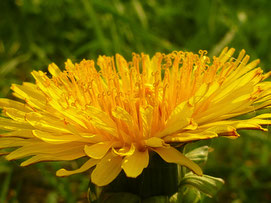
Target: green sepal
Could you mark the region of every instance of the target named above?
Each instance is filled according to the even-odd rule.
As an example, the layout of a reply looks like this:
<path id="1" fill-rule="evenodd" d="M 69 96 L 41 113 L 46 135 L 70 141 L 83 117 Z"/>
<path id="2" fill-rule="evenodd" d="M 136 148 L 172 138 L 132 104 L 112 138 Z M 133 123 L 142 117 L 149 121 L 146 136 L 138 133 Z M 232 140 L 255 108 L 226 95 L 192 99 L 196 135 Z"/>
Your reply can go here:
<path id="1" fill-rule="evenodd" d="M 196 163 L 202 162 L 206 162 L 208 158 L 209 148 L 208 146 L 204 146 L 196 148 L 189 152 L 185 154 L 186 157 L 193 161 L 198 162 Z"/>
<path id="2" fill-rule="evenodd" d="M 200 201 L 201 199 L 201 195 L 199 190 L 193 187 L 189 186 L 184 186 L 176 195 L 175 199 L 174 200 L 172 196 L 170 199 L 170 203 L 196 203 Z"/>
<path id="3" fill-rule="evenodd" d="M 185 186 L 191 186 L 197 189 L 201 192 L 210 197 L 213 197 L 217 192 L 223 186 L 224 182 L 224 180 L 223 179 L 205 175 L 201 176 L 196 175 L 190 172 L 191 173 L 187 173 L 180 183 L 180 188 L 181 188 Z"/>

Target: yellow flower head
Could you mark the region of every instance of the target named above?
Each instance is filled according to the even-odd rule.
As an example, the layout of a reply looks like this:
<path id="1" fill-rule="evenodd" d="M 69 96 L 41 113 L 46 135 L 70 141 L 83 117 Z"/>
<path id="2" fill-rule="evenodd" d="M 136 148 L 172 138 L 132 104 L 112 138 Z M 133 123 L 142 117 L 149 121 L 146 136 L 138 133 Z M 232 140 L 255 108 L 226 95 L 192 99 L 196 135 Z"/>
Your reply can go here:
<path id="1" fill-rule="evenodd" d="M 42 71 L 33 71 L 32 74 L 36 81 L 35 84 L 25 82 L 21 85 L 12 85 L 13 95 L 22 100 L 21 102 L 7 99 L 0 99 L 0 106 L 3 110 L 4 117 L 0 117 L 0 129 L 8 131 L 0 136 L 0 148 L 18 147 L 5 157 L 9 160 L 31 157 L 20 164 L 24 166 L 42 161 L 63 160 L 74 160 L 84 156 L 89 158 L 79 169 L 72 171 L 61 169 L 57 171 L 57 176 L 65 176 L 82 172 L 94 167 L 91 176 L 92 182 L 100 186 L 108 184 L 114 180 L 122 170 L 130 177 L 137 177 L 148 166 L 150 153 L 156 153 L 167 162 L 183 165 L 191 169 L 195 173 L 201 176 L 202 172 L 198 166 L 173 147 L 175 143 L 185 143 L 193 141 L 214 138 L 219 136 L 238 137 L 237 129 L 252 129 L 265 130 L 261 125 L 271 124 L 270 118 L 271 114 L 264 114 L 244 120 L 234 119 L 234 117 L 271 106 L 271 82 L 263 82 L 271 73 L 263 74 L 261 68 L 256 68 L 260 60 L 249 62 L 249 58 L 242 49 L 237 59 L 232 57 L 234 50 L 225 48 L 219 57 L 214 57 L 212 62 L 204 50 L 196 54 L 189 52 L 174 52 L 169 55 L 158 53 L 150 59 L 148 55 L 142 54 L 133 54 L 132 61 L 128 62 L 121 56 L 112 57 L 100 56 L 97 61 L 98 69 L 95 65 L 93 60 L 84 60 L 77 64 L 73 64 L 69 59 L 66 63 L 66 70 L 62 71 L 54 64 L 49 65 L 50 77 Z"/>

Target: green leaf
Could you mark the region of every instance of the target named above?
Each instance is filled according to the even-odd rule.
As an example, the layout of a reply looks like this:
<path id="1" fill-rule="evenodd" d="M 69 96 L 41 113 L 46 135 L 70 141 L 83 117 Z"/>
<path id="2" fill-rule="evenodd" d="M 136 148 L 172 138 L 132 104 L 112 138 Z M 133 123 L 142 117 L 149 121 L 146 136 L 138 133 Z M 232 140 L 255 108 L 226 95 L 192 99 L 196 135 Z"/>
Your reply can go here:
<path id="1" fill-rule="evenodd" d="M 167 203 L 169 202 L 169 198 L 166 196 L 154 196 L 143 200 L 142 203 Z"/>
<path id="2" fill-rule="evenodd" d="M 208 146 L 204 146 L 197 148 L 185 154 L 186 157 L 193 161 L 198 162 L 206 162 L 208 158 L 209 148 Z"/>
<path id="3" fill-rule="evenodd" d="M 198 176 L 192 173 L 187 173 L 183 179 L 180 184 L 180 187 L 187 186 L 192 186 L 199 190 L 201 192 L 210 197 L 213 197 L 217 192 L 223 185 L 224 184 L 224 180 L 223 179 L 205 175 L 201 176 Z"/>

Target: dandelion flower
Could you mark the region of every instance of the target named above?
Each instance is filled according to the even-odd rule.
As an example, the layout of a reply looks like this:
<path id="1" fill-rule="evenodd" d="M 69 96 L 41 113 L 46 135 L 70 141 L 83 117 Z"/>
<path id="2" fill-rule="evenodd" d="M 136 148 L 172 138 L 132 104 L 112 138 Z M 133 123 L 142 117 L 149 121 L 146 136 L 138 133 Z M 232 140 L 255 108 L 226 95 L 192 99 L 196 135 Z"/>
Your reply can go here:
<path id="1" fill-rule="evenodd" d="M 271 73 L 263 74 L 262 68 L 256 68 L 260 60 L 249 62 L 249 57 L 243 49 L 237 58 L 233 58 L 234 49 L 225 48 L 219 57 L 208 58 L 205 51 L 201 51 L 197 54 L 182 51 L 169 54 L 156 53 L 152 58 L 144 54 L 134 54 L 131 61 L 127 62 L 122 56 L 118 54 L 114 57 L 100 56 L 97 61 L 97 68 L 93 60 L 84 60 L 77 64 L 73 64 L 69 59 L 66 63 L 66 67 L 63 72 L 54 64 L 49 65 L 48 69 L 51 76 L 41 71 L 32 71 L 35 83 L 26 82 L 21 85 L 12 84 L 11 88 L 14 94 L 20 101 L 5 99 L 0 99 L 0 105 L 3 115 L 0 119 L 0 129 L 5 131 L 0 137 L 0 148 L 13 148 L 5 158 L 11 160 L 28 157 L 20 166 L 25 166 L 43 161 L 68 161 L 88 156 L 88 160 L 79 168 L 72 171 L 61 169 L 57 171 L 57 176 L 67 176 L 94 168 L 91 174 L 91 181 L 100 186 L 106 185 L 113 181 L 123 169 L 127 177 L 135 178 L 141 174 L 144 168 L 148 167 L 150 154 L 157 153 L 165 162 L 179 164 L 188 168 L 198 175 L 203 175 L 200 167 L 189 159 L 174 147 L 178 144 L 224 136 L 231 138 L 238 137 L 237 129 L 253 129 L 267 131 L 261 126 L 271 124 L 270 118 L 271 114 L 267 113 L 246 119 L 239 119 L 235 117 L 263 108 L 269 108 L 271 104 L 271 82 L 264 81 Z"/>

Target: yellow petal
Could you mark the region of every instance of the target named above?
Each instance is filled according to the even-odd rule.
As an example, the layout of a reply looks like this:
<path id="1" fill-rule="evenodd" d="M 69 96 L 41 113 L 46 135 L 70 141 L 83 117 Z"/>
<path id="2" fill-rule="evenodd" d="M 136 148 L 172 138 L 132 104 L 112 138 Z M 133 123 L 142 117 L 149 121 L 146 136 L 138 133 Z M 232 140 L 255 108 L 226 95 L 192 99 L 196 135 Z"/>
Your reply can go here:
<path id="1" fill-rule="evenodd" d="M 56 175 L 59 176 L 67 176 L 72 175 L 77 173 L 81 173 L 86 171 L 97 164 L 99 161 L 100 160 L 90 159 L 84 163 L 80 168 L 72 171 L 69 171 L 65 169 L 61 169 L 56 172 Z"/>
<path id="2" fill-rule="evenodd" d="M 31 125 L 27 123 L 23 123 L 11 120 L 12 119 L 8 119 L 0 117 L 0 129 L 5 130 L 19 130 L 23 129 L 28 130 L 26 129 L 31 130 L 35 129 L 31 126 Z"/>
<path id="3" fill-rule="evenodd" d="M 51 74 L 53 76 L 57 77 L 61 72 L 61 71 L 55 63 L 53 63 L 48 66 L 48 70 Z"/>
<path id="4" fill-rule="evenodd" d="M 79 133 L 80 136 L 84 138 L 86 138 L 89 143 L 95 143 L 102 142 L 108 138 L 104 135 L 102 134 L 83 133 Z"/>
<path id="5" fill-rule="evenodd" d="M 4 108 L 3 111 L 5 114 L 7 116 L 11 118 L 16 121 L 24 123 L 26 123 L 26 119 L 25 118 L 26 112 L 19 111 L 18 109 L 10 108 Z"/>
<path id="6" fill-rule="evenodd" d="M 118 106 L 112 111 L 112 114 L 114 117 L 124 121 L 128 123 L 128 124 L 132 124 L 133 122 L 132 116 L 124 109 Z"/>
<path id="7" fill-rule="evenodd" d="M 164 138 L 165 142 L 188 142 L 198 140 L 210 139 L 219 136 L 214 132 L 209 131 L 199 132 L 195 132 L 195 134 L 192 130 L 192 132 L 188 133 L 190 132 L 179 133 L 179 134 L 167 136 Z"/>
<path id="8" fill-rule="evenodd" d="M 251 123 L 263 125 L 270 125 L 271 124 L 271 120 L 267 120 L 263 119 L 253 118 L 254 119 L 250 119 L 249 118 L 248 123 Z"/>
<path id="9" fill-rule="evenodd" d="M 27 106 L 27 105 L 23 103 L 15 101 L 9 99 L 1 98 L 0 101 L 0 106 L 1 108 L 6 107 L 16 109 L 23 112 L 29 112 L 32 110 L 28 107 Z"/>
<path id="10" fill-rule="evenodd" d="M 132 155 L 135 151 L 136 148 L 135 148 L 134 144 L 130 144 L 132 145 L 129 147 L 126 146 L 119 149 L 112 148 L 112 150 L 116 155 L 123 156 L 128 156 Z"/>
<path id="11" fill-rule="evenodd" d="M 78 147 L 74 147 L 61 152 L 59 152 L 52 154 L 45 153 L 43 154 L 39 154 L 32 157 L 21 163 L 20 166 L 25 166 L 39 162 L 44 161 L 64 161 L 74 160 L 85 156 L 85 154 L 82 146 L 76 146 Z"/>
<path id="12" fill-rule="evenodd" d="M 152 137 L 150 138 L 146 140 L 145 139 L 145 144 L 150 147 L 160 147 L 165 146 L 167 145 L 163 139 L 156 137 Z"/>
<path id="13" fill-rule="evenodd" d="M 29 143 L 29 141 L 25 139 L 14 137 L 1 137 L 0 145 L 0 149 L 3 148 L 7 148 L 14 147 L 23 146 L 24 144 Z"/>
<path id="14" fill-rule="evenodd" d="M 33 112 L 26 114 L 26 120 L 34 127 L 41 130 L 52 132 L 58 132 L 69 133 L 71 132 L 67 129 L 67 125 L 63 119 L 62 123 L 61 120 L 57 118 L 51 117 L 48 115 L 45 116 L 39 113 Z"/>
<path id="15" fill-rule="evenodd" d="M 130 177 L 135 178 L 142 173 L 143 169 L 147 167 L 149 162 L 149 156 L 147 148 L 146 150 L 142 152 L 137 150 L 130 156 L 126 156 L 123 161 L 121 166 L 125 172 L 127 176 L 128 177 Z"/>
<path id="16" fill-rule="evenodd" d="M 163 137 L 163 136 L 171 134 L 177 131 L 182 129 L 190 124 L 191 118 L 193 111 L 193 107 L 187 102 L 183 102 L 177 106 L 172 112 L 167 120 L 165 129 L 156 136 L 159 137 Z"/>
<path id="17" fill-rule="evenodd" d="M 32 130 L 27 130 L 21 129 L 23 130 L 18 130 L 10 132 L 8 132 L 1 135 L 4 137 L 13 137 L 28 138 L 33 138 L 34 136 L 32 132 Z"/>
<path id="18" fill-rule="evenodd" d="M 142 120 L 144 134 L 142 134 L 146 137 L 150 137 L 149 136 L 151 132 L 151 127 L 153 112 L 153 107 L 150 105 L 149 105 L 145 107 L 140 107 L 140 112 Z"/>
<path id="19" fill-rule="evenodd" d="M 255 116 L 254 118 L 246 120 L 227 120 L 209 123 L 204 125 L 200 126 L 199 130 L 204 129 L 206 129 L 214 131 L 218 133 L 222 133 L 226 131 L 233 131 L 236 129 L 257 129 L 265 131 L 260 125 L 261 124 L 267 124 L 267 125 L 271 123 L 271 121 L 269 120 L 257 119 Z"/>
<path id="20" fill-rule="evenodd" d="M 78 137 L 78 136 L 70 134 L 65 134 L 65 135 L 57 133 L 51 133 L 43 131 L 37 130 L 33 130 L 33 135 L 38 138 L 44 141 L 45 142 L 52 144 L 62 144 L 71 142 L 76 141 L 87 141 L 87 138 Z"/>
<path id="21" fill-rule="evenodd" d="M 271 116 L 271 113 L 264 113 L 266 114 L 262 114 L 255 117 L 254 118 L 262 119 L 266 119 L 269 118 L 270 120 Z"/>
<path id="22" fill-rule="evenodd" d="M 221 53 L 219 57 L 219 59 L 221 63 L 225 63 L 233 54 L 235 51 L 235 49 L 233 48 L 228 49 L 228 47 L 225 47 Z"/>
<path id="23" fill-rule="evenodd" d="M 220 136 L 226 136 L 232 138 L 236 138 L 240 136 L 237 132 L 236 130 L 237 129 L 232 126 L 227 125 L 223 125 L 221 126 L 215 126 L 208 129 L 208 131 L 214 132 L 218 134 Z"/>
<path id="24" fill-rule="evenodd" d="M 91 119 L 98 120 L 102 121 L 105 124 L 109 126 L 114 128 L 115 126 L 115 125 L 114 121 L 110 118 L 109 114 L 108 114 L 100 109 L 93 106 L 87 106 L 87 107 L 86 111 L 91 118 Z"/>
<path id="25" fill-rule="evenodd" d="M 243 75 L 247 73 L 254 68 L 260 63 L 260 60 L 258 59 L 255 60 L 246 65 L 246 64 L 248 61 L 249 57 L 247 56 L 246 56 L 243 61 L 242 61 L 238 67 L 239 68 L 235 71 L 233 73 L 228 79 L 229 83 L 231 81 L 233 81 L 237 79 Z"/>
<path id="26" fill-rule="evenodd" d="M 200 176 L 203 175 L 201 168 L 196 164 L 176 149 L 172 147 L 168 147 L 170 148 L 152 148 L 152 150 L 159 154 L 162 159 L 169 163 L 174 163 L 178 164 L 183 165 L 190 169 L 195 173 Z"/>
<path id="27" fill-rule="evenodd" d="M 87 144 L 84 148 L 85 153 L 90 157 L 96 159 L 100 159 L 104 157 L 104 156 L 112 146 L 114 144 L 110 141 L 106 141 L 108 142 L 102 142 L 88 146 Z"/>
<path id="28" fill-rule="evenodd" d="M 233 124 L 233 128 L 234 127 L 237 129 L 253 129 L 265 131 L 268 131 L 268 129 L 264 128 L 260 125 L 256 123 L 253 123 L 252 121 L 252 123 L 248 121 L 243 121 L 245 122 L 241 122 L 239 123 Z"/>
<path id="29" fill-rule="evenodd" d="M 253 91 L 253 87 L 251 83 L 247 84 L 249 85 L 239 88 L 233 87 L 229 90 L 230 92 L 225 95 L 220 95 L 214 99 L 212 105 L 209 105 L 209 106 L 208 110 L 204 111 L 204 112 L 194 116 L 198 123 L 205 123 L 220 119 L 221 115 L 225 119 L 225 115 L 234 113 L 236 111 L 242 111 L 248 107 L 251 103 L 251 102 L 247 96 L 249 94 Z M 235 103 L 233 102 L 235 99 Z M 235 88 L 237 89 L 232 89 Z"/>
<path id="30" fill-rule="evenodd" d="M 116 125 L 115 123 L 110 117 L 107 113 L 95 107 L 91 106 L 87 106 L 86 112 L 89 116 L 90 118 L 89 122 L 95 127 L 99 129 L 101 129 L 116 137 L 118 137 L 118 134 L 116 129 Z"/>
<path id="31" fill-rule="evenodd" d="M 237 97 L 241 97 L 240 96 L 249 94 L 253 92 L 253 83 L 248 80 L 247 82 L 246 80 L 246 84 L 242 85 L 240 84 L 240 80 L 236 80 L 231 84 L 223 88 L 218 89 L 221 91 L 216 91 L 216 95 L 212 102 L 217 103 L 221 101 L 224 102 L 227 100 L 231 101 Z"/>
<path id="32" fill-rule="evenodd" d="M 27 104 L 39 109 L 43 109 L 43 110 L 47 108 L 46 105 L 46 98 L 45 96 L 41 94 L 41 92 L 37 90 L 37 86 L 33 87 L 26 85 L 28 83 L 23 83 L 23 85 L 19 85 L 13 84 L 11 87 L 11 88 L 14 92 L 14 94 L 15 96 L 24 100 L 26 100 Z M 33 83 L 32 85 L 34 85 Z"/>
<path id="33" fill-rule="evenodd" d="M 85 119 L 82 114 L 84 112 L 80 112 L 77 108 L 71 106 L 67 109 L 64 110 L 62 106 L 56 101 L 54 100 L 52 100 L 49 102 L 52 107 L 65 117 L 71 122 L 75 124 L 79 125 L 84 128 L 87 129 L 87 127 L 84 121 Z"/>
<path id="34" fill-rule="evenodd" d="M 57 144 L 51 145 L 37 139 L 36 140 L 32 139 L 33 140 L 26 140 L 20 148 L 13 151 L 7 156 L 6 155 L 6 159 L 10 160 L 17 159 L 29 156 L 40 154 L 44 154 L 55 155 L 55 154 L 60 153 L 71 150 L 71 149 L 76 148 L 79 150 L 83 152 L 83 149 L 85 144 L 84 143 L 76 142 L 61 144 Z"/>
<path id="35" fill-rule="evenodd" d="M 118 54 L 116 54 L 116 65 L 118 69 L 118 71 L 121 77 L 120 83 L 122 83 L 122 87 L 125 92 L 128 91 L 129 91 L 130 84 L 129 69 L 127 61 L 124 58 L 124 57 Z"/>
<path id="36" fill-rule="evenodd" d="M 107 185 L 113 181 L 118 175 L 121 171 L 122 157 L 118 156 L 114 156 L 110 151 L 97 165 L 95 169 L 93 171 L 91 175 L 91 181 L 95 184 L 99 186 L 102 186 Z"/>
<path id="37" fill-rule="evenodd" d="M 66 68 L 73 71 L 75 68 L 75 67 L 71 60 L 69 59 L 67 59 L 67 61 L 65 63 Z"/>

